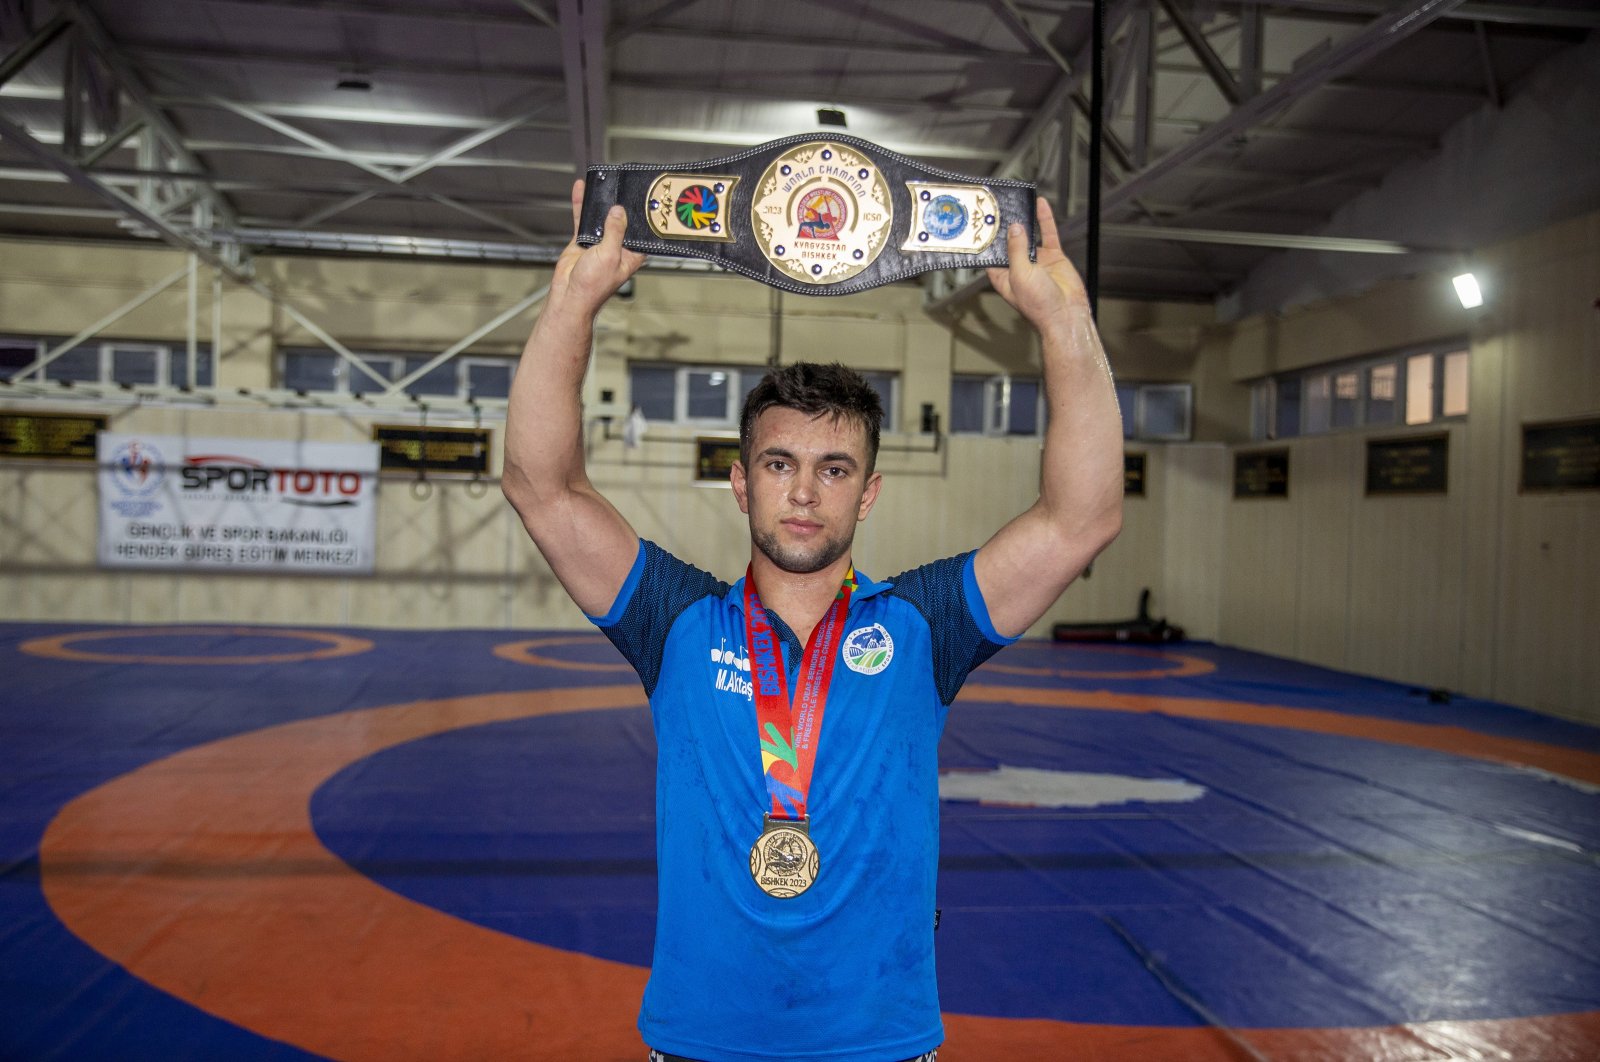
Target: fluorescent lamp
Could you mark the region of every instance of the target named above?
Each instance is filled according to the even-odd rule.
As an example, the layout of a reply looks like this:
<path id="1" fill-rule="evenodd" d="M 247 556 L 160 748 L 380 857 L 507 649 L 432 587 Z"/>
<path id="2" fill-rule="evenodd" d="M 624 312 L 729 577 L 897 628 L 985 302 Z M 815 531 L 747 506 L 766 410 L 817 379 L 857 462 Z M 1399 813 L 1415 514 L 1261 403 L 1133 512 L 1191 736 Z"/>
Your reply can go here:
<path id="1" fill-rule="evenodd" d="M 1482 305 L 1483 299 L 1479 285 L 1473 273 L 1468 272 L 1454 277 L 1452 281 L 1463 308 L 1472 309 Z"/>

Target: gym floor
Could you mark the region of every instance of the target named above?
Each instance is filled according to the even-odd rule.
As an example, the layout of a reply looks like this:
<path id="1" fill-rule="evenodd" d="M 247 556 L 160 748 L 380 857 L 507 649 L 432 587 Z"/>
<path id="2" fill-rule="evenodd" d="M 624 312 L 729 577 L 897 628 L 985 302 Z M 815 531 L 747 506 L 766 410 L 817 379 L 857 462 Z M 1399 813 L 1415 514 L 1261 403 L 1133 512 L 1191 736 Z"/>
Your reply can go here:
<path id="1" fill-rule="evenodd" d="M 650 958 L 654 912 L 653 735 L 639 684 L 614 650 L 595 633 L 0 625 L 0 1060 L 643 1059 L 634 1021 Z M 951 714 L 941 752 L 940 986 L 948 1037 L 941 1059 L 1593 1060 L 1600 1057 L 1600 731 L 1498 704 L 1450 697 L 1201 643 L 1148 647 L 1022 642 L 976 671 Z"/>

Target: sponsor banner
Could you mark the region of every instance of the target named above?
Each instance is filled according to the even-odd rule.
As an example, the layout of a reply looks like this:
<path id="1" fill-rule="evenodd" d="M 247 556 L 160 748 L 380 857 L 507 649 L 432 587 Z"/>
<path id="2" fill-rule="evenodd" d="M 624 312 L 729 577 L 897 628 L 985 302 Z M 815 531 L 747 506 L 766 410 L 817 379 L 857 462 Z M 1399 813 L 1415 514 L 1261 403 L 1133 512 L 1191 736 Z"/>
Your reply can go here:
<path id="1" fill-rule="evenodd" d="M 99 560 L 103 567 L 358 574 L 373 571 L 378 445 L 371 443 L 326 443 L 101 433 L 98 438 Z"/>

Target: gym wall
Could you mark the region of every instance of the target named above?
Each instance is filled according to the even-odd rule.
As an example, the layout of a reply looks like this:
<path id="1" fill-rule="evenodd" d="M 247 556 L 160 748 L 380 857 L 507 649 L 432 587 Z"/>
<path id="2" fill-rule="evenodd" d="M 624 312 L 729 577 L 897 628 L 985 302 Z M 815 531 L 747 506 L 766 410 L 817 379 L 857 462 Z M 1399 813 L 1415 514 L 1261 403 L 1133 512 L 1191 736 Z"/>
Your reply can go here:
<path id="1" fill-rule="evenodd" d="M 1231 454 L 1222 450 L 1169 453 L 1169 470 L 1195 480 L 1183 502 L 1169 483 L 1169 545 L 1162 607 L 1176 619 L 1226 643 L 1432 688 L 1441 687 L 1586 720 L 1600 721 L 1600 660 L 1589 614 L 1600 595 L 1599 492 L 1520 493 L 1522 425 L 1600 414 L 1600 214 L 1590 214 L 1479 252 L 1473 264 L 1490 285 L 1485 308 L 1463 312 L 1442 275 L 1393 280 L 1363 295 L 1217 329 L 1206 337 L 1196 395 L 1204 417 L 1220 393 L 1231 405 L 1220 418 L 1235 418 L 1242 385 L 1254 377 L 1466 334 L 1470 342 L 1470 413 L 1449 423 L 1449 490 L 1444 495 L 1365 496 L 1366 439 L 1439 433 L 1439 426 L 1379 432 L 1343 432 L 1272 443 L 1290 449 L 1289 498 L 1233 500 Z M 1196 525 L 1222 530 L 1191 537 Z"/>
<path id="2" fill-rule="evenodd" d="M 584 387 L 591 476 L 644 535 L 728 580 L 741 575 L 748 550 L 746 525 L 727 488 L 692 484 L 695 435 L 717 433 L 653 424 L 642 446 L 629 450 L 598 418 L 604 389 L 625 400 L 629 361 L 751 365 L 766 362 L 776 342 L 784 361 L 819 357 L 899 373 L 898 422 L 887 426 L 880 463 L 888 487 L 858 541 L 862 569 L 880 578 L 936 557 L 975 548 L 1037 496 L 1039 442 L 1031 438 L 944 437 L 920 434 L 921 403 L 948 410 L 952 372 L 1039 372 L 1035 340 L 995 295 L 982 298 L 955 321 L 936 322 L 923 313 L 920 291 L 904 285 L 842 300 L 782 298 L 780 335 L 773 335 L 771 291 L 730 277 L 641 273 L 632 299 L 613 301 L 598 323 L 596 357 Z M 434 477 L 431 497 L 418 497 L 405 475 L 380 482 L 376 573 L 360 578 L 107 571 L 97 568 L 95 482 L 88 465 L 5 462 L 0 470 L 0 615 L 7 619 L 159 623 L 227 622 L 535 628 L 585 627 L 495 488 L 476 497 L 464 484 Z M 277 258 L 258 261 L 261 279 L 349 348 L 438 352 L 547 282 L 547 269 L 409 262 Z M 227 409 L 156 403 L 21 402 L 0 397 L 0 408 L 107 411 L 114 432 L 364 442 L 374 423 L 418 423 L 417 415 L 268 407 L 278 399 L 239 397 L 273 386 L 280 348 L 322 345 L 279 307 L 234 285 L 223 285 L 218 381 Z M 13 241 L 0 247 L 0 334 L 72 335 L 185 264 L 177 252 Z M 1160 582 L 1163 501 L 1154 496 L 1131 502 L 1124 536 L 1033 632 L 1045 636 L 1052 622 L 1132 614 L 1140 589 Z M 1109 304 L 1106 334 L 1143 379 L 1186 379 L 1209 307 Z M 188 328 L 187 288 L 180 282 L 96 337 L 180 341 Z M 472 353 L 518 352 L 537 311 L 531 311 L 484 337 Z M 209 278 L 199 284 L 200 339 L 209 340 L 212 311 Z M 485 414 L 496 444 L 490 478 L 499 474 L 503 409 Z M 1159 468 L 1159 447 L 1149 447 L 1152 476 Z M 432 415 L 432 426 L 469 423 Z"/>
<path id="3" fill-rule="evenodd" d="M 1477 261 L 1494 281 L 1486 309 L 1462 312 L 1435 273 L 1388 282 L 1362 295 L 1219 326 L 1206 306 L 1107 302 L 1101 324 L 1118 378 L 1194 384 L 1195 443 L 1129 443 L 1147 458 L 1147 496 L 1127 500 L 1124 534 L 1030 633 L 1045 637 L 1052 622 L 1129 616 L 1142 586 L 1154 589 L 1153 608 L 1198 637 L 1430 687 L 1442 687 L 1575 717 L 1600 719 L 1600 666 L 1583 610 L 1600 596 L 1600 565 L 1583 531 L 1600 525 L 1600 494 L 1518 494 L 1521 424 L 1600 412 L 1596 298 L 1600 291 L 1600 213 L 1482 251 Z M 772 291 L 726 278 L 650 273 L 603 315 L 585 396 L 592 413 L 604 388 L 625 399 L 629 360 L 741 365 L 824 357 L 901 374 L 896 430 L 885 435 L 886 493 L 857 540 L 862 569 L 880 578 L 928 559 L 975 547 L 1036 495 L 1039 443 L 1024 438 L 946 437 L 940 452 L 918 430 L 923 401 L 947 413 L 952 372 L 1037 372 L 1033 341 L 994 295 L 975 300 L 956 321 L 929 318 L 915 289 L 896 286 L 846 300 L 781 298 L 781 330 L 774 337 Z M 361 579 L 104 572 L 95 567 L 95 484 L 88 468 L 9 463 L 0 465 L 0 618 L 105 622 L 200 622 L 556 628 L 584 627 L 495 489 L 475 498 L 459 483 L 440 483 L 429 498 L 414 497 L 406 478 L 385 479 L 380 493 L 377 573 Z M 1450 492 L 1441 496 L 1366 498 L 1363 431 L 1289 440 L 1291 493 L 1285 500 L 1233 500 L 1232 455 L 1249 444 L 1249 382 L 1263 375 L 1465 334 L 1471 338 L 1471 415 L 1450 424 Z M 262 260 L 263 279 L 354 349 L 439 351 L 542 284 L 545 269 L 297 258 Z M 690 485 L 694 431 L 653 425 L 642 447 L 631 449 L 590 419 L 591 476 L 642 533 L 726 579 L 740 574 L 748 538 L 727 488 Z M 184 263 L 177 252 L 0 242 L 0 333 L 69 335 Z M 301 410 L 210 410 L 151 405 L 107 407 L 115 431 L 346 441 L 369 439 L 371 423 L 403 417 Z M 318 342 L 257 295 L 224 286 L 219 386 L 269 387 L 278 348 Z M 106 332 L 128 338 L 181 340 L 188 312 L 181 283 Z M 519 350 L 536 310 L 489 334 L 474 351 Z M 199 320 L 210 322 L 209 283 L 201 284 Z"/>

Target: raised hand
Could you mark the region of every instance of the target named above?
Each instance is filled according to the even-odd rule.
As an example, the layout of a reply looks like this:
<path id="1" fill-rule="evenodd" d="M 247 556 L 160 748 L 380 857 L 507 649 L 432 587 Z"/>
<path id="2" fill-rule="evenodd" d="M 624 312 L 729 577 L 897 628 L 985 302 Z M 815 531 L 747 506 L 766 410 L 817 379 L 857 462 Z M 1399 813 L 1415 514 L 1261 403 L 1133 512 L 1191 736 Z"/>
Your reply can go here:
<path id="1" fill-rule="evenodd" d="M 987 269 L 987 275 L 996 291 L 1043 333 L 1057 324 L 1067 324 L 1089 311 L 1087 294 L 1078 273 L 1062 250 L 1057 224 L 1048 202 L 1040 196 L 1036 209 L 1042 239 L 1034 262 L 1028 258 L 1028 235 L 1022 223 L 1011 223 L 1007 233 L 1008 267 Z"/>
<path id="2" fill-rule="evenodd" d="M 580 180 L 574 183 L 571 195 L 574 224 L 574 238 L 564 249 L 556 263 L 551 283 L 550 304 L 592 317 L 612 294 L 643 265 L 648 256 L 623 248 L 622 241 L 626 225 L 626 215 L 623 206 L 612 205 L 605 219 L 602 240 L 597 244 L 584 249 L 576 241 L 576 233 L 580 218 L 585 184 Z"/>

